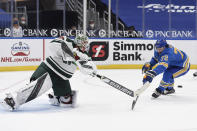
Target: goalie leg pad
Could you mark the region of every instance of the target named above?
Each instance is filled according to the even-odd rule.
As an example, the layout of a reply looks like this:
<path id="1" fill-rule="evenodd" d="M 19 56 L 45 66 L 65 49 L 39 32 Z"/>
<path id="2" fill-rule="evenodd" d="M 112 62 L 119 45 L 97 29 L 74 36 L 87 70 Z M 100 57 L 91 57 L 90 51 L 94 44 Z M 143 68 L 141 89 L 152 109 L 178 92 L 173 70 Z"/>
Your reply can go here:
<path id="1" fill-rule="evenodd" d="M 52 83 L 49 75 L 47 74 L 49 73 L 46 73 L 43 75 L 35 81 L 34 81 L 29 84 L 24 86 L 25 87 L 20 88 L 14 92 L 10 93 L 6 93 L 5 92 L 6 96 L 3 102 L 1 102 L 2 105 L 6 105 L 3 107 L 10 107 L 5 109 L 9 109 L 13 110 L 16 109 L 21 105 L 26 103 L 38 97 L 43 94 L 47 91 L 52 87 Z"/>
<path id="2" fill-rule="evenodd" d="M 17 93 L 16 99 L 19 105 L 21 105 L 30 101 L 38 97 L 43 94 L 47 91 L 52 87 L 52 84 L 50 76 L 49 77 L 48 73 L 46 73 L 43 75 L 35 81 L 34 81 L 28 85 L 24 88 L 20 89 Z"/>

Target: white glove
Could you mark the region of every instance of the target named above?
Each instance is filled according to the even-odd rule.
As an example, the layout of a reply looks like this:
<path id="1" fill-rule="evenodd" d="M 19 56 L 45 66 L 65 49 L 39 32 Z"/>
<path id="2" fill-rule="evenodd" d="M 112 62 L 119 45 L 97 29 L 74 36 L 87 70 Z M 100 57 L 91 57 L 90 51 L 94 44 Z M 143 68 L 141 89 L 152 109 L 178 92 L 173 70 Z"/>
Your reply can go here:
<path id="1" fill-rule="evenodd" d="M 74 53 L 78 54 L 76 55 L 79 56 L 81 60 L 86 60 L 86 61 L 90 60 L 90 57 L 86 54 L 79 51 L 78 48 L 74 48 L 73 50 L 73 54 Z"/>
<path id="2" fill-rule="evenodd" d="M 93 78 L 95 76 L 97 72 L 97 68 L 95 64 L 91 61 L 83 61 L 80 60 L 76 61 L 76 62 L 80 70 L 83 74 L 92 76 Z"/>

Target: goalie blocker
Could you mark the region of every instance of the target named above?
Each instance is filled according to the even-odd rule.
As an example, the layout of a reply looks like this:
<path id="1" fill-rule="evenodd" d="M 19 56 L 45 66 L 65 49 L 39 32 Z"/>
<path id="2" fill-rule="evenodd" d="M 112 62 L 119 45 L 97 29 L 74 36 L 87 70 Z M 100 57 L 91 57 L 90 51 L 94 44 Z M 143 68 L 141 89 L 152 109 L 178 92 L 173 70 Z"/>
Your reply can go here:
<path id="1" fill-rule="evenodd" d="M 12 93 L 6 93 L 6 96 L 4 100 L 2 102 L 1 100 L 1 105 L 7 109 L 12 110 L 17 109 L 19 106 L 24 104 L 40 96 L 46 92 L 51 88 L 52 84 L 50 76 L 49 77 L 48 73 L 46 73 L 44 74 L 36 80 L 21 88 L 17 91 Z"/>

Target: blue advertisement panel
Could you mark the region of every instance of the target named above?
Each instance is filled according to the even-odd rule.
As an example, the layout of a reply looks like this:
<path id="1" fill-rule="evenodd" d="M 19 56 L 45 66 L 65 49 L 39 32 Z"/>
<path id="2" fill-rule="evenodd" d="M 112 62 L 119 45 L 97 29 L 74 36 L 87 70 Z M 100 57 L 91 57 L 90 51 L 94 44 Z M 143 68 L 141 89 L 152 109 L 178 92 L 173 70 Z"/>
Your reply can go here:
<path id="1" fill-rule="evenodd" d="M 139 8 L 136 7 L 142 5 L 142 1 L 136 0 L 126 0 L 123 2 L 122 0 L 118 0 L 120 1 L 119 4 L 119 16 L 127 25 L 128 26 L 134 26 L 136 30 L 141 31 L 142 29 L 142 10 L 143 9 Z"/>
<path id="2" fill-rule="evenodd" d="M 196 14 L 196 0 L 173 0 L 171 6 L 171 11 L 172 13 L 171 18 L 172 16 L 171 21 L 172 25 L 170 26 L 172 27 L 171 30 L 174 31 L 178 31 L 181 33 L 177 34 L 172 34 L 172 37 L 175 37 L 180 34 L 180 36 L 186 36 L 188 38 L 192 38 L 196 37 Z M 184 32 L 186 34 L 184 34 L 180 32 Z"/>
<path id="3" fill-rule="evenodd" d="M 160 0 L 158 1 L 152 0 L 148 0 L 150 1 L 146 1 L 144 9 L 145 9 L 145 23 L 146 31 L 144 35 L 145 37 L 152 38 L 163 38 L 182 39 L 180 38 L 188 39 L 192 39 L 196 37 L 195 31 L 196 29 L 196 8 L 195 3 L 196 5 L 196 0 L 180 0 L 164 1 Z"/>
<path id="4" fill-rule="evenodd" d="M 1 8 L 0 10 L 0 28 L 3 28 L 10 27 L 11 23 L 11 15 L 3 10 Z"/>
<path id="5" fill-rule="evenodd" d="M 177 39 L 193 39 L 197 38 L 196 29 L 197 31 L 197 16 L 196 7 L 197 0 L 144 0 L 143 4 L 143 0 L 139 1 L 140 0 L 119 0 L 118 5 L 119 3 L 118 7 L 119 17 L 125 22 L 127 26 L 135 26 L 136 30 L 139 31 L 143 31 L 143 37 L 146 38 L 156 38 Z M 115 10 L 116 9 L 112 8 L 117 6 L 113 5 L 111 10 Z M 109 0 L 101 0 L 106 2 Z"/>
<path id="6" fill-rule="evenodd" d="M 126 27 L 133 26 L 134 26 L 136 30 L 141 31 L 142 29 L 142 8 L 137 8 L 137 6 L 141 6 L 142 5 L 142 1 L 136 0 L 112 0 L 112 11 L 114 12 L 118 12 L 118 15 L 123 22 L 124 20 L 124 23 L 128 26 Z M 108 0 L 100 0 L 103 2 L 108 5 Z M 116 11 L 116 6 L 117 8 L 116 4 L 118 4 L 118 11 Z"/>
<path id="7" fill-rule="evenodd" d="M 145 1 L 144 7 L 145 21 L 145 31 L 162 31 L 169 30 L 169 13 L 165 11 L 162 10 L 162 8 L 164 5 L 168 5 L 168 0 L 156 0 L 158 1 L 152 0 L 148 0 L 150 1 Z M 138 6 L 138 8 L 143 8 L 142 6 Z M 145 33 L 144 35 L 146 35 Z"/>

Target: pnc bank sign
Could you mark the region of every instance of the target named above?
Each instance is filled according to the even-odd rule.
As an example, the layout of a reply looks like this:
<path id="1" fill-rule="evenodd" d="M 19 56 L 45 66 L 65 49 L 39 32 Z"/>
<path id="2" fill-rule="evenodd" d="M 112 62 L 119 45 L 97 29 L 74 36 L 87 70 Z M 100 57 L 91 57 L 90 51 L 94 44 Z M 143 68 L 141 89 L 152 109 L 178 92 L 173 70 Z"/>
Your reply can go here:
<path id="1" fill-rule="evenodd" d="M 193 38 L 194 34 L 193 36 L 193 31 L 158 31 L 152 30 L 148 30 L 145 32 L 145 36 L 148 38 L 156 38 L 160 37 L 169 38 Z"/>

